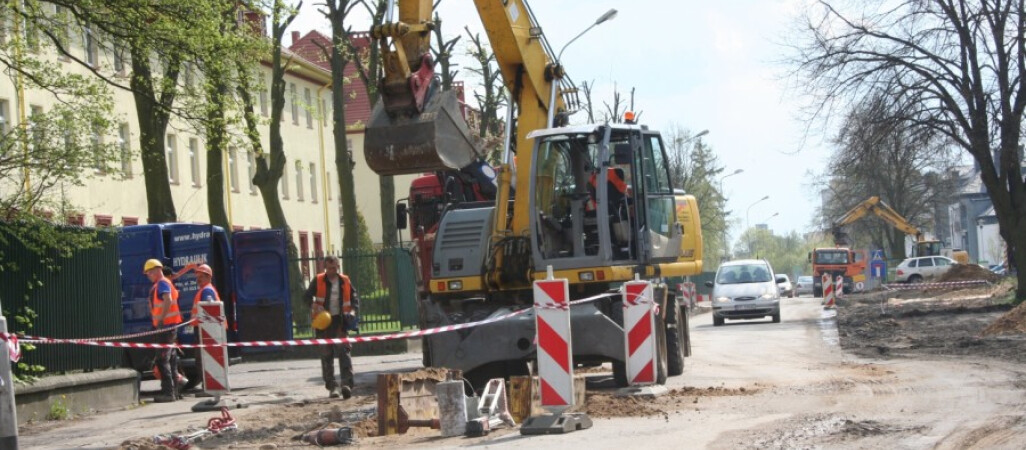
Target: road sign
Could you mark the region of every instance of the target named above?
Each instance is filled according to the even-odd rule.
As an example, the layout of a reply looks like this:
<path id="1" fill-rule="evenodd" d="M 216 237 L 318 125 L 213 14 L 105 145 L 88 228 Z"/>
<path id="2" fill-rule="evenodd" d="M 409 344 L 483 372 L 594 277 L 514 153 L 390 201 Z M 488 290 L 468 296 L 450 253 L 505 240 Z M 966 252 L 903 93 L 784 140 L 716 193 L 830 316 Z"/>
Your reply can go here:
<path id="1" fill-rule="evenodd" d="M 872 261 L 883 261 L 884 259 L 883 254 L 883 250 L 881 249 L 875 249 L 877 250 L 873 250 L 871 258 Z"/>

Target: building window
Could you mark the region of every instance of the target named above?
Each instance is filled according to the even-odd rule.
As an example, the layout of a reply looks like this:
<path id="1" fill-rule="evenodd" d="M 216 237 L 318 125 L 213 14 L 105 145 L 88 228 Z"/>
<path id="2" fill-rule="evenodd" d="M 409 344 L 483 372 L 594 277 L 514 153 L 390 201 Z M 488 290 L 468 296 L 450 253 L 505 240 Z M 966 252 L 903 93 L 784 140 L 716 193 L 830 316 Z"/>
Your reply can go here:
<path id="1" fill-rule="evenodd" d="M 265 88 L 261 88 L 259 94 L 259 103 L 260 109 L 262 116 L 267 117 L 268 115 L 268 90 Z"/>
<path id="2" fill-rule="evenodd" d="M 52 31 L 55 38 L 56 44 L 59 48 L 58 59 L 66 62 L 71 60 L 66 54 L 70 52 L 69 43 L 69 35 L 67 27 L 68 18 L 67 9 L 61 6 L 55 5 L 54 15 L 54 19 L 57 25 Z"/>
<path id="3" fill-rule="evenodd" d="M 230 147 L 228 152 L 229 164 L 229 182 L 232 192 L 239 192 L 238 173 L 238 169 L 237 152 L 234 147 Z"/>
<path id="4" fill-rule="evenodd" d="M 192 183 L 194 187 L 201 187 L 202 185 L 201 181 L 200 162 L 200 152 L 198 139 L 194 138 L 189 138 L 189 157 Z"/>
<path id="5" fill-rule="evenodd" d="M 173 134 L 168 134 L 166 137 L 166 164 L 168 172 L 169 180 L 171 184 L 178 184 L 178 169 L 176 136 Z"/>
<path id="6" fill-rule="evenodd" d="M 139 222 L 138 217 L 123 216 L 122 219 L 122 226 L 131 226 L 138 225 Z"/>
<path id="7" fill-rule="evenodd" d="M 122 176 L 126 179 L 132 179 L 132 158 L 130 146 L 130 134 L 129 125 L 126 123 L 122 123 L 119 128 L 119 143 L 121 162 Z"/>
<path id="8" fill-rule="evenodd" d="M 89 28 L 85 28 L 84 31 L 83 42 L 85 53 L 85 59 L 87 64 L 92 67 L 98 67 L 99 60 L 98 55 L 98 48 L 94 32 Z"/>
<path id="9" fill-rule="evenodd" d="M 316 259 L 316 272 L 319 273 L 323 271 L 323 255 L 324 257 L 323 249 L 322 236 L 320 232 L 313 232 L 312 234 L 314 255 Z"/>
<path id="10" fill-rule="evenodd" d="M 290 83 L 291 110 L 292 121 L 294 125 L 299 125 L 298 116 L 298 100 L 297 87 L 295 83 Z"/>
<path id="11" fill-rule="evenodd" d="M 124 47 L 115 43 L 112 48 L 113 60 L 113 67 L 115 71 L 118 75 L 124 75 L 126 72 L 125 68 L 124 51 Z"/>
<path id="12" fill-rule="evenodd" d="M 299 231 L 300 258 L 300 263 L 302 272 L 304 279 L 309 280 L 310 276 L 309 257 L 308 233 L 304 231 Z"/>
<path id="13" fill-rule="evenodd" d="M 306 118 L 306 122 L 307 128 L 313 128 L 313 116 L 312 112 L 313 104 L 312 99 L 311 92 L 309 88 L 304 88 L 304 106 Z"/>
<path id="14" fill-rule="evenodd" d="M 310 198 L 312 203 L 317 203 L 317 190 L 316 169 L 316 165 L 310 162 L 309 167 L 310 196 Z"/>
<path id="15" fill-rule="evenodd" d="M 255 156 L 253 152 L 247 152 L 247 165 L 248 183 L 250 194 L 257 195 L 257 186 L 254 184 L 253 180 L 255 176 L 256 166 Z"/>
<path id="16" fill-rule="evenodd" d="M 299 201 L 304 201 L 304 195 L 303 188 L 304 180 L 302 172 L 302 164 L 300 161 L 296 161 L 295 166 L 295 176 L 297 199 Z"/>
<path id="17" fill-rule="evenodd" d="M 29 128 L 28 132 L 31 137 L 30 144 L 30 150 L 34 150 L 41 147 L 44 138 L 42 129 L 34 125 L 42 120 L 44 114 L 42 106 L 36 105 L 30 105 Z"/>
<path id="18" fill-rule="evenodd" d="M 100 126 L 94 126 L 91 133 L 90 140 L 90 145 L 94 163 L 94 169 L 97 174 L 104 174 L 106 171 L 106 163 L 104 155 Z"/>
<path id="19" fill-rule="evenodd" d="M 288 200 L 289 198 L 288 171 L 286 167 L 282 172 L 281 177 L 279 180 L 279 189 L 282 195 L 282 199 Z"/>
<path id="20" fill-rule="evenodd" d="M 0 99 L 0 136 L 5 136 L 10 128 L 10 102 L 6 99 Z"/>
<path id="21" fill-rule="evenodd" d="M 235 232 L 237 232 L 244 231 L 244 226 L 238 225 L 233 225 L 232 227 L 232 231 Z"/>
<path id="22" fill-rule="evenodd" d="M 113 222 L 113 217 L 110 215 L 103 215 L 95 214 L 94 217 L 94 223 L 96 227 L 108 227 L 112 226 Z"/>
<path id="23" fill-rule="evenodd" d="M 71 213 L 67 215 L 67 225 L 83 226 L 85 225 L 84 220 L 84 214 L 78 213 Z"/>

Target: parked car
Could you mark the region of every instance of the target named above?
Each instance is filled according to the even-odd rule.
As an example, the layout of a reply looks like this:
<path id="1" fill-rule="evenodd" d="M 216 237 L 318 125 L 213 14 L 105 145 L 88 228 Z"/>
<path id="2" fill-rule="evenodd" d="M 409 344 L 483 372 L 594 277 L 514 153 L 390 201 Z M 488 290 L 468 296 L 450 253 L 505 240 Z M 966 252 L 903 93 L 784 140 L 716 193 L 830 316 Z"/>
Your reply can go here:
<path id="1" fill-rule="evenodd" d="M 942 256 L 929 256 L 925 257 L 918 257 L 908 258 L 903 261 L 896 267 L 895 278 L 897 282 L 917 283 L 940 276 L 947 272 L 952 266 L 958 264 L 955 260 Z"/>
<path id="2" fill-rule="evenodd" d="M 776 282 L 778 286 L 779 292 L 781 297 L 785 297 L 792 298 L 795 296 L 795 291 L 794 287 L 789 278 L 786 274 L 776 274 Z"/>
<path id="3" fill-rule="evenodd" d="M 812 276 L 799 276 L 796 283 L 795 290 L 797 296 L 806 295 L 804 294 L 813 295 L 813 285 L 814 281 Z"/>
<path id="4" fill-rule="evenodd" d="M 714 281 L 706 281 L 705 285 L 712 288 L 712 314 L 714 326 L 722 326 L 727 318 L 749 320 L 770 316 L 775 324 L 780 322 L 780 293 L 770 264 L 764 260 L 746 259 L 726 262 L 718 268 Z"/>

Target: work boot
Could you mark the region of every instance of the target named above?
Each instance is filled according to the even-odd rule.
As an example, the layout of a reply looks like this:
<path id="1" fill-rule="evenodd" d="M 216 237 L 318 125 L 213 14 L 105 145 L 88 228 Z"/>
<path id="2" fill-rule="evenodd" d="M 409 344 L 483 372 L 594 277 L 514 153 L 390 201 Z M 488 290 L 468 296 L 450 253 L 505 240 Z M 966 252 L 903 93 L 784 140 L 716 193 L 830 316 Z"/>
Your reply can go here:
<path id="1" fill-rule="evenodd" d="M 331 389 L 329 394 L 329 398 L 336 398 L 340 397 L 341 393 L 339 388 L 336 387 Z"/>
<path id="2" fill-rule="evenodd" d="M 341 394 L 343 399 L 350 399 L 352 396 L 352 391 L 350 387 L 348 386 L 342 386 L 340 390 L 341 390 Z"/>
<path id="3" fill-rule="evenodd" d="M 174 395 L 166 394 L 161 394 L 154 397 L 154 402 L 157 403 L 168 403 L 176 401 L 176 397 Z"/>

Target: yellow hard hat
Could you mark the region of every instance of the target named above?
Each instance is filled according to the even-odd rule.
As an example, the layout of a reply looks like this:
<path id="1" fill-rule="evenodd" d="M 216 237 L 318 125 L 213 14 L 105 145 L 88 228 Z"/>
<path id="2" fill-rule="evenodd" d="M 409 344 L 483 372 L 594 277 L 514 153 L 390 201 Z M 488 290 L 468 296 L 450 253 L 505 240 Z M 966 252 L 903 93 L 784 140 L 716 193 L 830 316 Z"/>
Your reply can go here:
<path id="1" fill-rule="evenodd" d="M 144 264 L 144 274 L 154 268 L 162 268 L 163 266 L 161 262 L 159 260 L 155 259 L 148 259 Z"/>
<path id="2" fill-rule="evenodd" d="M 331 323 L 331 315 L 327 311 L 323 311 L 316 315 L 312 322 L 312 327 L 318 330 L 325 330 Z"/>

